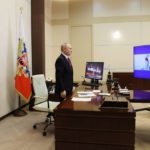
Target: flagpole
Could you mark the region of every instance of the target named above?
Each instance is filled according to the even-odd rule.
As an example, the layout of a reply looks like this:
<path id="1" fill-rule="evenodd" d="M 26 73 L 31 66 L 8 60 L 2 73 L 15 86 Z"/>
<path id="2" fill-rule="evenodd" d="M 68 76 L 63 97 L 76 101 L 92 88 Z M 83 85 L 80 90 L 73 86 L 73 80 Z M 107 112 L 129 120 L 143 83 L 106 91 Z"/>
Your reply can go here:
<path id="1" fill-rule="evenodd" d="M 24 106 L 21 106 L 21 98 L 22 97 L 18 96 L 18 105 L 19 107 L 14 111 L 13 115 L 17 117 L 19 117 L 27 115 L 27 113 L 22 107 Z"/>
<path id="2" fill-rule="evenodd" d="M 18 117 L 27 115 L 27 112 L 23 109 L 24 105 L 22 107 L 21 101 L 21 97 L 19 94 L 18 99 L 18 109 L 15 110 L 13 114 L 13 115 Z M 20 7 L 20 15 L 22 15 L 23 7 Z"/>
<path id="3" fill-rule="evenodd" d="M 24 7 L 20 7 L 20 14 L 22 14 L 23 8 Z"/>

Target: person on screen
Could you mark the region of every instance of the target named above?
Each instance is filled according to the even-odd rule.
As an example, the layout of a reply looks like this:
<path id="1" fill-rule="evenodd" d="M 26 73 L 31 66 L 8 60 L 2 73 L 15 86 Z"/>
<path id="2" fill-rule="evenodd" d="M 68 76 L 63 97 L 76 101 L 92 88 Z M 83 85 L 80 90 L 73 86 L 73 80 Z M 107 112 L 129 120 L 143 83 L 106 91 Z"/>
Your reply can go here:
<path id="1" fill-rule="evenodd" d="M 73 67 L 70 60 L 69 56 L 71 55 L 72 51 L 72 49 L 71 44 L 67 43 L 65 43 L 61 45 L 61 52 L 60 56 L 56 59 L 55 66 L 55 78 L 56 80 L 55 93 L 59 96 L 60 100 L 61 101 L 62 101 L 68 96 L 72 94 L 73 86 Z"/>
<path id="2" fill-rule="evenodd" d="M 145 58 L 145 70 L 150 70 L 150 67 L 149 62 L 150 64 L 149 59 L 149 55 L 147 54 Z"/>

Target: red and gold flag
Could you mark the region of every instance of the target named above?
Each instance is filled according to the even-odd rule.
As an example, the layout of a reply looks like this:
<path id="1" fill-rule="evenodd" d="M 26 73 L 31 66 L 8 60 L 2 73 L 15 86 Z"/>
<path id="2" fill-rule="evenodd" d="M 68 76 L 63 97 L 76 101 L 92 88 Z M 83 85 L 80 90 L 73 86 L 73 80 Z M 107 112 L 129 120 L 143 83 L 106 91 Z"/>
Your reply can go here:
<path id="1" fill-rule="evenodd" d="M 18 47 L 17 64 L 17 68 L 15 80 L 15 87 L 18 94 L 27 102 L 29 102 L 31 96 L 32 90 L 31 85 L 31 81 L 29 68 L 29 64 L 28 59 L 26 46 L 24 40 L 24 36 L 23 19 L 22 15 L 21 13 L 20 20 L 20 26 L 19 30 L 20 30 L 18 42 Z"/>

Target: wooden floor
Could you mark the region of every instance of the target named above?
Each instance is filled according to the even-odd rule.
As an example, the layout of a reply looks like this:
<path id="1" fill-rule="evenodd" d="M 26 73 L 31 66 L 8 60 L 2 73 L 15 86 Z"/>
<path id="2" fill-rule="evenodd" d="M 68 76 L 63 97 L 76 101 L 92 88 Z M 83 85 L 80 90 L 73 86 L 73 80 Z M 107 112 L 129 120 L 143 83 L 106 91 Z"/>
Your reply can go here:
<path id="1" fill-rule="evenodd" d="M 42 121 L 43 118 L 43 121 L 47 113 L 41 112 L 28 112 L 28 115 L 27 115 L 23 117 L 16 117 L 12 116 L 12 115 L 0 121 L 0 150 L 55 150 L 55 145 L 54 128 L 54 124 L 49 127 L 47 136 L 43 137 L 42 135 L 41 128 L 34 130 L 32 126 L 36 122 Z M 142 112 L 137 112 L 136 117 L 136 135 L 135 139 L 136 143 L 135 146 L 135 150 L 149 150 L 150 144 L 150 111 L 140 111 Z"/>

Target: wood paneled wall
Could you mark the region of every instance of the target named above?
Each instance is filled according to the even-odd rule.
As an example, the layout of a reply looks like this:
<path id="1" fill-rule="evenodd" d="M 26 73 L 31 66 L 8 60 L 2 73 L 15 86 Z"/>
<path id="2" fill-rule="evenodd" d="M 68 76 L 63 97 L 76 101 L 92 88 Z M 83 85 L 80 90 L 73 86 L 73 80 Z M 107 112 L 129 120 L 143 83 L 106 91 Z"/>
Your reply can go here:
<path id="1" fill-rule="evenodd" d="M 32 73 L 33 75 L 38 74 L 45 74 L 45 27 L 44 14 L 45 10 L 44 5 L 44 0 L 31 0 L 31 20 L 32 42 Z"/>
<path id="2" fill-rule="evenodd" d="M 150 90 L 150 80 L 148 79 L 146 79 L 134 78 L 134 73 L 132 72 L 113 72 L 113 78 L 117 78 L 119 83 L 122 89 L 123 88 L 126 86 L 128 89 L 135 90 L 133 89 L 146 90 Z"/>

